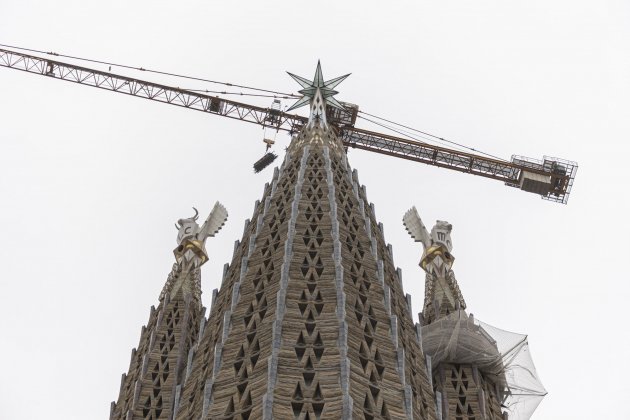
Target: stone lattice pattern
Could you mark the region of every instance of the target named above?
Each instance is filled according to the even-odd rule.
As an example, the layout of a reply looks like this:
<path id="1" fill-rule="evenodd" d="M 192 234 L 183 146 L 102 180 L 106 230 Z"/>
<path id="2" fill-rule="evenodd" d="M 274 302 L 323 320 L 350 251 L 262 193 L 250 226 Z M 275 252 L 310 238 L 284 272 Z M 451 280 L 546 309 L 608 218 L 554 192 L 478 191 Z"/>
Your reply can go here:
<path id="1" fill-rule="evenodd" d="M 142 419 L 150 420 L 171 418 L 176 409 L 180 391 L 183 383 L 188 354 L 197 341 L 200 323 L 206 309 L 202 307 L 200 299 L 201 291 L 199 286 L 200 282 L 198 269 L 180 279 L 181 270 L 179 264 L 174 264 L 173 269 L 162 292 L 157 310 L 152 306 L 147 326 L 142 328 L 140 343 L 137 349 L 133 349 L 129 371 L 122 376 L 119 400 L 111 406 L 110 419 Z M 175 285 L 180 286 L 174 290 Z"/>
<path id="2" fill-rule="evenodd" d="M 441 407 L 444 419 L 463 420 L 504 420 L 498 397 L 498 391 L 491 381 L 487 380 L 479 370 L 473 365 L 448 364 L 443 362 L 434 372 L 434 385 L 435 391 L 446 397 Z"/>
<path id="3" fill-rule="evenodd" d="M 359 187 L 357 174 L 350 169 L 341 143 L 332 132 L 315 124 L 294 138 L 281 167 L 275 170 L 271 184 L 265 186 L 262 200 L 256 203 L 252 220 L 246 222 L 242 241 L 237 241 L 231 264 L 226 265 L 220 290 L 213 295 L 211 311 L 207 323 L 202 320 L 198 335 L 184 360 L 182 387 L 172 388 L 169 411 L 151 411 L 148 418 L 142 410 L 146 395 L 152 395 L 157 384 L 141 382 L 139 400 L 128 404 L 133 414 L 130 418 L 176 419 L 187 420 L 210 419 L 436 419 L 434 397 L 420 345 L 417 326 L 412 322 L 410 300 L 403 293 L 400 272 L 395 269 L 391 249 L 384 241 L 382 227 L 376 221 L 373 207 L 367 200 L 365 188 Z M 112 413 L 123 413 L 119 402 Z M 176 382 L 160 384 L 162 391 Z M 121 398 L 129 392 L 123 388 Z"/>
<path id="4" fill-rule="evenodd" d="M 425 294 L 423 311 L 423 315 L 425 323 L 431 323 L 437 319 L 448 315 L 457 309 L 466 309 L 466 305 L 453 271 L 449 270 L 446 276 L 441 278 L 432 274 L 427 273 L 425 283 Z"/>

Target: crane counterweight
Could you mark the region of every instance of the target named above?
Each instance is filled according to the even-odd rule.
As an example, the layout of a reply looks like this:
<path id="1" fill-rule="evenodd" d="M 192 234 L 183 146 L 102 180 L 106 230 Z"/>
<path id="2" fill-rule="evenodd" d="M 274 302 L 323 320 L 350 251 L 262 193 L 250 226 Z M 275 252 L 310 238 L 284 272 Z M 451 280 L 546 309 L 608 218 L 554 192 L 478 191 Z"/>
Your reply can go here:
<path id="1" fill-rule="evenodd" d="M 512 162 L 522 168 L 519 175 L 517 182 L 506 182 L 506 185 L 518 188 L 524 191 L 541 195 L 542 199 L 566 204 L 574 181 L 577 169 L 577 163 L 558 158 L 552 157 L 544 156 L 542 161 L 520 156 L 512 156 Z"/>

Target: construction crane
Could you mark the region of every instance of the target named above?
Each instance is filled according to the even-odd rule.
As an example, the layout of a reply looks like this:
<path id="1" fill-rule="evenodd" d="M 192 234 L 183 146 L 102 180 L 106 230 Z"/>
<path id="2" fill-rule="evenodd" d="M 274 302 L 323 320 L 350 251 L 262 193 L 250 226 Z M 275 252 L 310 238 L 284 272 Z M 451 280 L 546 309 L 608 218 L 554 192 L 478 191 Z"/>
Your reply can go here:
<path id="1" fill-rule="evenodd" d="M 360 107 L 343 102 L 344 110 L 327 106 L 327 120 L 334 128 L 345 147 L 365 150 L 502 181 L 509 186 L 540 195 L 543 199 L 566 204 L 577 172 L 578 163 L 546 156 L 539 160 L 515 155 L 509 161 L 456 150 L 418 141 L 371 131 L 355 127 Z M 266 108 L 229 100 L 215 96 L 120 75 L 0 48 L 0 66 L 143 98 L 248 122 L 295 134 L 309 121 L 306 117 L 281 111 L 277 101 L 270 107 Z"/>

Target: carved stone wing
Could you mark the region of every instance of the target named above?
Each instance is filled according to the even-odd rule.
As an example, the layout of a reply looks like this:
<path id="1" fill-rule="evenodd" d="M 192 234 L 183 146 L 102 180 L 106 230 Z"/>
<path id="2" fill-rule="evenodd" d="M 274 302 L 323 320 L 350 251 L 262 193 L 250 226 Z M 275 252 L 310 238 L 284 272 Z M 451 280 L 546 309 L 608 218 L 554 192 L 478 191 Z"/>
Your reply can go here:
<path id="1" fill-rule="evenodd" d="M 431 239 L 428 231 L 424 225 L 418 214 L 416 207 L 415 206 L 408 210 L 405 214 L 403 218 L 403 223 L 406 229 L 412 238 L 417 242 L 422 242 L 425 248 L 428 248 L 431 244 Z"/>
<path id="2" fill-rule="evenodd" d="M 208 237 L 213 237 L 222 227 L 225 223 L 229 214 L 223 205 L 217 201 L 208 217 L 204 223 L 198 235 L 198 239 L 204 240 Z"/>

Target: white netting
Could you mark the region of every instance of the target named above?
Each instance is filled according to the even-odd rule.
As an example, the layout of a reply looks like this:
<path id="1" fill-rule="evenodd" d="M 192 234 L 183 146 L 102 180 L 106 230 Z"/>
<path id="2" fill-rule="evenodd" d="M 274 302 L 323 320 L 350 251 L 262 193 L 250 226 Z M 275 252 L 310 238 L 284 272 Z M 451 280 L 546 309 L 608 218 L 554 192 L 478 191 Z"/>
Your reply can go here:
<path id="1" fill-rule="evenodd" d="M 431 356 L 433 367 L 441 362 L 476 365 L 486 378 L 490 379 L 504 391 L 502 409 L 509 414 L 509 420 L 525 420 L 529 419 L 545 395 L 546 391 L 537 375 L 530 353 L 526 335 L 509 332 L 486 324 L 466 315 L 461 309 L 422 328 L 422 341 L 425 354 Z"/>

